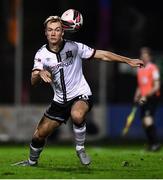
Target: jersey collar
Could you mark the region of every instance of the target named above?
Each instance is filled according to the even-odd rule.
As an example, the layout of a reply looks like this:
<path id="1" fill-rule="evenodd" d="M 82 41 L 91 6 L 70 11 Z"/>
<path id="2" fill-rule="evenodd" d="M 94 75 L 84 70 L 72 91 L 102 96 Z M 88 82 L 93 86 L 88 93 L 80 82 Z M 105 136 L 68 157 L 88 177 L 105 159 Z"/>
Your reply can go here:
<path id="1" fill-rule="evenodd" d="M 51 52 L 57 54 L 61 52 L 65 45 L 65 40 L 63 40 L 62 43 L 60 50 L 57 52 L 52 51 L 49 46 L 49 44 L 46 44 L 46 49 Z"/>

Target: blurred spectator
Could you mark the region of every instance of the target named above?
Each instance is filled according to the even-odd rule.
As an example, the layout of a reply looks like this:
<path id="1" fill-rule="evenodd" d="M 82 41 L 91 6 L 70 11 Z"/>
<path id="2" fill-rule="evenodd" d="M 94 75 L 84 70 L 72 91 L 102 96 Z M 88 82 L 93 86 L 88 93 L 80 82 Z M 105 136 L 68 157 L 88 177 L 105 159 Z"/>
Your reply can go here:
<path id="1" fill-rule="evenodd" d="M 160 149 L 160 143 L 159 145 L 155 124 L 154 117 L 158 103 L 160 95 L 160 72 L 156 64 L 152 61 L 153 59 L 150 48 L 146 47 L 142 47 L 140 50 L 140 59 L 144 61 L 145 67 L 143 68 L 139 68 L 137 72 L 137 81 L 138 83 L 136 91 L 134 97 L 134 102 L 139 104 L 140 105 L 141 115 L 142 124 L 144 129 L 145 130 L 148 141 L 148 146 L 147 150 L 154 151 L 156 151 Z"/>

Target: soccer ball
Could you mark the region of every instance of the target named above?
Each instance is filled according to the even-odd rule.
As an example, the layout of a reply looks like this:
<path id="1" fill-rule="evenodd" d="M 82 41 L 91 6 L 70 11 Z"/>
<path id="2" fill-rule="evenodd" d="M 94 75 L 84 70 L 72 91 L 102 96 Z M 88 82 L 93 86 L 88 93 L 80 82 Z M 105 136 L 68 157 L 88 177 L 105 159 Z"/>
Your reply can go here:
<path id="1" fill-rule="evenodd" d="M 61 17 L 61 18 L 63 25 L 63 29 L 66 31 L 71 32 L 75 32 L 77 31 L 82 27 L 83 23 L 83 19 L 82 14 L 78 11 L 74 9 L 69 9 L 63 13 Z"/>

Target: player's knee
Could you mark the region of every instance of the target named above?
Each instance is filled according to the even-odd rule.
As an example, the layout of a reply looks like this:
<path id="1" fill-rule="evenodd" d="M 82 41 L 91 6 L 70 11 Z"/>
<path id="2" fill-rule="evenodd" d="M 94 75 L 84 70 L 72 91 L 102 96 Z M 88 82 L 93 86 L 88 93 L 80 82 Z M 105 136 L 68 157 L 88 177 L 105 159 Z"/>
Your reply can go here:
<path id="1" fill-rule="evenodd" d="M 74 111 L 71 115 L 72 121 L 73 119 L 74 124 L 79 125 L 83 123 L 84 119 L 84 118 L 83 114 L 78 111 Z"/>
<path id="2" fill-rule="evenodd" d="M 151 126 L 154 122 L 153 123 L 153 118 L 150 116 L 148 116 L 144 118 L 143 121 L 143 126 L 146 127 Z"/>

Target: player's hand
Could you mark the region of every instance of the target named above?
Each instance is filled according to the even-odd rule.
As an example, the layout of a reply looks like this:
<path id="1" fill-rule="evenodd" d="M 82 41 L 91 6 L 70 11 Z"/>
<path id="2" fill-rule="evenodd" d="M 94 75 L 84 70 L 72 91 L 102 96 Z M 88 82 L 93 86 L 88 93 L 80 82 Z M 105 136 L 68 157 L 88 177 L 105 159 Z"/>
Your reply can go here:
<path id="1" fill-rule="evenodd" d="M 52 81 L 52 76 L 50 72 L 46 70 L 41 70 L 39 73 L 40 77 L 43 81 L 47 83 L 51 83 Z"/>
<path id="2" fill-rule="evenodd" d="M 143 96 L 139 99 L 139 105 L 144 105 L 147 101 L 147 97 Z"/>
<path id="3" fill-rule="evenodd" d="M 139 95 L 135 95 L 134 98 L 134 100 L 133 100 L 136 105 L 139 101 L 140 97 Z"/>
<path id="4" fill-rule="evenodd" d="M 128 64 L 132 67 L 141 67 L 139 68 L 144 67 L 144 62 L 142 60 L 136 59 L 130 59 L 132 60 L 128 61 Z"/>

